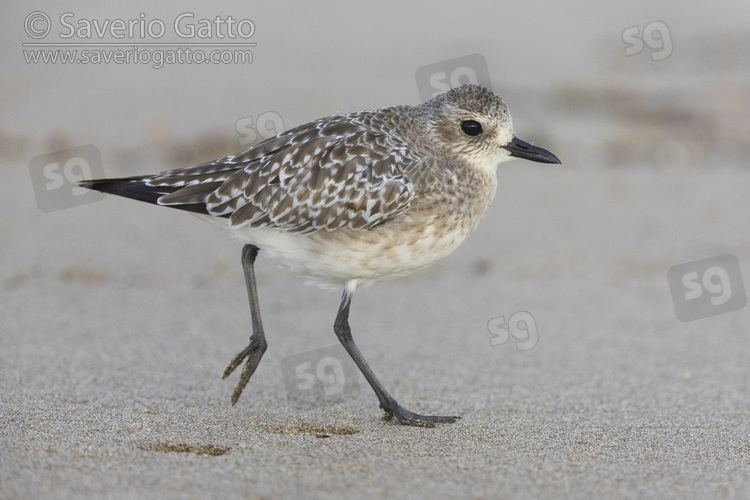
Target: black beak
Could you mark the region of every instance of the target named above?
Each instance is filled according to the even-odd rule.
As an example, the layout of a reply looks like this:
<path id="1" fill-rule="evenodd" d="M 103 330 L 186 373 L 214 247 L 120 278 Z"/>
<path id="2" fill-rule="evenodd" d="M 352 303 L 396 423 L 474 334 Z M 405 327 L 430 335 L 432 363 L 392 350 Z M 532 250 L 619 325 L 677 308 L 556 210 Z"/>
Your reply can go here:
<path id="1" fill-rule="evenodd" d="M 506 146 L 504 148 L 509 151 L 510 156 L 521 158 L 537 162 L 555 164 L 561 164 L 561 161 L 552 153 L 542 148 L 536 146 L 514 137 L 510 143 Z"/>

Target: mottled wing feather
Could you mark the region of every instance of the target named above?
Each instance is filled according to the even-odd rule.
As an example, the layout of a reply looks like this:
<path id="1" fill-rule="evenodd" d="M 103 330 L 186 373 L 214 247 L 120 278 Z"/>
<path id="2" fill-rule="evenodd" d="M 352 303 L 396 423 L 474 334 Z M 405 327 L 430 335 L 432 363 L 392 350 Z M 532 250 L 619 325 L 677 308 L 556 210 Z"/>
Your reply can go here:
<path id="1" fill-rule="evenodd" d="M 209 215 L 229 217 L 231 227 L 276 227 L 292 232 L 308 232 L 346 227 L 357 229 L 375 226 L 400 213 L 407 208 L 414 192 L 413 184 L 404 173 L 412 168 L 415 161 L 404 144 L 394 137 L 373 131 L 343 115 L 315 122 L 280 135 L 242 153 L 190 168 L 163 172 L 147 180 L 148 185 L 180 188 L 160 198 L 159 204 L 170 205 L 204 202 Z"/>

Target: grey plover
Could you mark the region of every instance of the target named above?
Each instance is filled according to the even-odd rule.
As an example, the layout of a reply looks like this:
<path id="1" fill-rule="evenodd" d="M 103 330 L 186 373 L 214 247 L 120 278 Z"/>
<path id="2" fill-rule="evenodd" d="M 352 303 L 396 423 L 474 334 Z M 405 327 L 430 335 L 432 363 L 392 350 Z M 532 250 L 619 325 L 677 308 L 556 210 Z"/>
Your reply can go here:
<path id="1" fill-rule="evenodd" d="M 260 250 L 283 265 L 303 274 L 308 281 L 326 287 L 344 287 L 343 295 L 334 324 L 335 334 L 374 390 L 387 419 L 394 417 L 401 424 L 424 426 L 453 422 L 460 417 L 419 415 L 402 408 L 379 381 L 354 342 L 348 320 L 351 301 L 357 288 L 377 281 L 404 276 L 437 262 L 455 250 L 478 226 L 496 193 L 496 166 L 515 157 L 546 163 L 561 163 L 551 152 L 515 138 L 511 118 L 504 101 L 489 89 L 475 85 L 462 85 L 417 106 L 398 106 L 322 118 L 280 134 L 237 154 L 196 166 L 145 176 L 84 181 L 82 187 L 195 213 L 226 228 L 243 244 L 242 259 L 252 319 L 252 333 L 247 347 L 234 357 L 223 374 L 225 379 L 245 360 L 245 364 L 231 400 L 235 404 L 267 348 L 260 313 L 253 265 Z"/>

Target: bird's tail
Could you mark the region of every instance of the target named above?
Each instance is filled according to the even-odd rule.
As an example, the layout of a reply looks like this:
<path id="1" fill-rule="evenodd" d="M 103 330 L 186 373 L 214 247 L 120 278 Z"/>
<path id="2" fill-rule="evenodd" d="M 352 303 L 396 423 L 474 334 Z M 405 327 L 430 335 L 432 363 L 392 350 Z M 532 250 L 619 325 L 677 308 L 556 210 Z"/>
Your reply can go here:
<path id="1" fill-rule="evenodd" d="M 79 186 L 93 190 L 158 205 L 162 205 L 159 201 L 162 197 L 173 193 L 183 187 L 181 186 L 152 186 L 147 183 L 148 177 L 129 177 L 126 178 L 100 179 L 81 181 Z M 208 214 L 206 204 L 202 202 L 194 202 L 190 203 L 180 203 L 174 204 L 168 202 L 163 205 L 182 210 L 203 214 Z"/>

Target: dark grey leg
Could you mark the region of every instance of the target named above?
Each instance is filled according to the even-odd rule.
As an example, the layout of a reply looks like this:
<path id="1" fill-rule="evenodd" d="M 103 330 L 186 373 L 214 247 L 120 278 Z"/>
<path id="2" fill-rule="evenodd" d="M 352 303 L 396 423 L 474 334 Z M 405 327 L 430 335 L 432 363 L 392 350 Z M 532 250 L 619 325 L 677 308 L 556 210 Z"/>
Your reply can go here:
<path id="1" fill-rule="evenodd" d="M 395 416 L 399 424 L 427 427 L 433 427 L 435 423 L 452 423 L 461 418 L 457 416 L 424 416 L 406 410 L 398 404 L 394 398 L 390 396 L 382 384 L 377 378 L 354 342 L 348 320 L 351 301 L 351 295 L 345 290 L 334 325 L 334 330 L 339 340 L 359 368 L 378 397 L 381 408 L 385 411 L 387 421 Z"/>
<path id="2" fill-rule="evenodd" d="M 246 357 L 247 359 L 239 380 L 232 394 L 232 405 L 236 404 L 241 394 L 258 365 L 267 347 L 260 315 L 254 268 L 254 263 L 259 249 L 253 245 L 247 244 L 243 247 L 242 256 L 242 263 L 244 271 L 252 319 L 252 333 L 249 344 L 246 348 L 234 357 L 225 370 L 222 378 L 226 379 L 242 362 Z"/>

